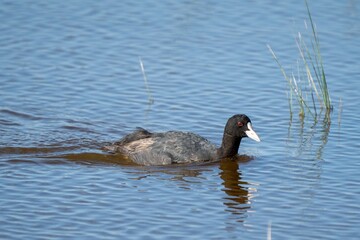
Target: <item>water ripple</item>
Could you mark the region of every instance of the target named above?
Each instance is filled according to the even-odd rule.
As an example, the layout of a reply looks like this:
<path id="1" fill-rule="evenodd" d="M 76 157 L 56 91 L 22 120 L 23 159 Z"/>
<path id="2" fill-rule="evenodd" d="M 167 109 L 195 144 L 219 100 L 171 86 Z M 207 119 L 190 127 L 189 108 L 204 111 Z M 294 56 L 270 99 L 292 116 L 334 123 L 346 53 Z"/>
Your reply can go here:
<path id="1" fill-rule="evenodd" d="M 201 1 L 108 1 L 77 1 L 71 4 L 61 1 L 29 1 L 25 3 L 4 0 L 0 9 L 2 33 L 0 37 L 0 196 L 0 239 L 62 239 L 66 238 L 101 239 L 152 239 L 156 238 L 199 239 L 264 239 L 270 221 L 273 239 L 354 239 L 358 237 L 359 214 L 359 164 L 357 153 L 360 135 L 357 126 L 358 117 L 359 67 L 359 15 L 356 1 L 334 1 L 325 5 L 320 1 L 309 2 L 319 35 L 324 64 L 334 109 L 330 125 L 298 118 L 295 99 L 293 103 L 295 111 L 291 122 L 287 97 L 288 87 L 266 46 L 270 44 L 277 53 L 285 68 L 297 73 L 297 48 L 292 36 L 298 31 L 303 31 L 307 11 L 302 1 L 287 1 L 281 3 L 250 1 L 243 4 L 233 1 L 211 4 Z M 138 127 L 147 128 L 151 131 L 181 130 L 195 132 L 220 145 L 226 120 L 235 113 L 247 113 L 252 121 L 263 142 L 242 141 L 238 161 L 185 166 L 150 167 L 138 166 L 126 160 L 101 151 L 103 145 L 117 140 Z M 139 63 L 140 56 L 149 82 L 145 85 Z M 155 100 L 150 105 L 148 91 Z"/>

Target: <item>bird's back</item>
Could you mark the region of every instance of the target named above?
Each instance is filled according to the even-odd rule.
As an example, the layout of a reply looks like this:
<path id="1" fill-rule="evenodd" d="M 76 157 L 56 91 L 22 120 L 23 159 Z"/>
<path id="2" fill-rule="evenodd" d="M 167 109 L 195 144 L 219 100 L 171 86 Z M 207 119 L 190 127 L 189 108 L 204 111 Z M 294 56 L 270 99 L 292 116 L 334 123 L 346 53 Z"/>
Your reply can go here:
<path id="1" fill-rule="evenodd" d="M 140 129 L 126 136 L 122 139 L 114 144 L 106 147 L 109 151 L 118 152 L 131 159 L 135 162 L 142 165 L 164 165 L 178 163 L 203 162 L 215 160 L 217 148 L 206 139 L 194 133 L 186 132 L 171 131 L 163 133 L 151 133 L 143 129 Z"/>

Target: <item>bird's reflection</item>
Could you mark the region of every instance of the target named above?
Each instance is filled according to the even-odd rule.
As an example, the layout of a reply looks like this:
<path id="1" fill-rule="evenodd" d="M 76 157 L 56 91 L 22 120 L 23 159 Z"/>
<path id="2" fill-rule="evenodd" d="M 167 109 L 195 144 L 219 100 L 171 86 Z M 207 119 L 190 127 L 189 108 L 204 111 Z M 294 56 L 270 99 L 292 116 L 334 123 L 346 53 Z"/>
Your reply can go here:
<path id="1" fill-rule="evenodd" d="M 242 222 L 246 218 L 247 214 L 251 207 L 251 203 L 250 201 L 252 192 L 254 192 L 253 185 L 250 189 L 250 184 L 242 179 L 241 172 L 239 169 L 239 162 L 249 161 L 253 158 L 246 156 L 238 156 L 238 159 L 225 159 L 220 162 L 220 176 L 223 181 L 222 184 L 224 187 L 222 190 L 226 193 L 226 197 L 224 197 L 224 204 L 227 208 L 226 207 L 226 211 L 230 212 L 235 215 L 237 215 L 237 220 Z"/>
<path id="2" fill-rule="evenodd" d="M 80 153 L 78 154 L 72 154 L 62 155 L 62 158 L 80 163 L 94 164 L 98 163 L 119 164 L 132 167 L 130 172 L 135 174 L 136 178 L 130 178 L 137 180 L 143 179 L 153 175 L 156 173 L 165 173 L 173 177 L 169 178 L 165 177 L 165 175 L 161 175 L 161 178 L 174 180 L 179 183 L 181 188 L 190 189 L 193 183 L 197 181 L 196 179 L 202 179 L 203 172 L 212 170 L 212 166 L 219 164 L 215 163 L 185 166 L 183 165 L 163 167 L 165 166 L 157 166 L 147 167 L 135 165 L 122 159 L 115 155 L 107 155 L 95 153 Z M 250 161 L 254 157 L 244 156 L 238 156 L 233 159 L 224 159 L 220 161 L 219 168 L 219 175 L 222 181 L 223 188 L 221 189 L 225 194 L 222 200 L 225 206 L 225 211 L 229 212 L 235 217 L 237 222 L 243 222 L 245 219 L 251 207 L 251 199 L 257 187 L 242 179 L 242 174 L 239 168 L 239 164 Z"/>

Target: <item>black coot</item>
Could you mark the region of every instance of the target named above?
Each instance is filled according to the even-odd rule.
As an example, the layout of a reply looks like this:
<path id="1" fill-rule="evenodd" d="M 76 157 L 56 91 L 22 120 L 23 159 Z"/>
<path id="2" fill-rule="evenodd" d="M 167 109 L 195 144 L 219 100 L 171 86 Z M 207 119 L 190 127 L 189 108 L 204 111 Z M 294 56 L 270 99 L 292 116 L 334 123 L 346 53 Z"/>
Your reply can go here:
<path id="1" fill-rule="evenodd" d="M 221 147 L 218 148 L 206 139 L 194 133 L 186 132 L 171 131 L 162 133 L 152 133 L 144 129 L 139 128 L 134 132 L 124 137 L 119 141 L 109 146 L 106 146 L 105 149 L 114 153 L 119 153 L 130 159 L 137 164 L 146 165 L 161 165 L 196 162 L 216 161 L 222 158 L 232 157 L 237 154 L 242 137 L 248 137 L 259 142 L 260 139 L 253 129 L 250 119 L 245 114 L 238 114 L 229 118 L 225 127 Z"/>

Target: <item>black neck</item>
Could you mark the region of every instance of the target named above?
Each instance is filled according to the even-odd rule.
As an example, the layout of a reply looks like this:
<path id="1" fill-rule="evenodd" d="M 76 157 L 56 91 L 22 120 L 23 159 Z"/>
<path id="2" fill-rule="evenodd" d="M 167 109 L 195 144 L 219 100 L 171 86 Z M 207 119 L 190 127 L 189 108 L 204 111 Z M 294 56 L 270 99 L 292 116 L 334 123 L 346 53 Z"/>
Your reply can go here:
<path id="1" fill-rule="evenodd" d="M 220 158 L 224 158 L 231 157 L 235 156 L 238 152 L 241 140 L 241 137 L 235 137 L 225 132 L 223 138 L 221 147 L 218 150 L 219 159 Z"/>

